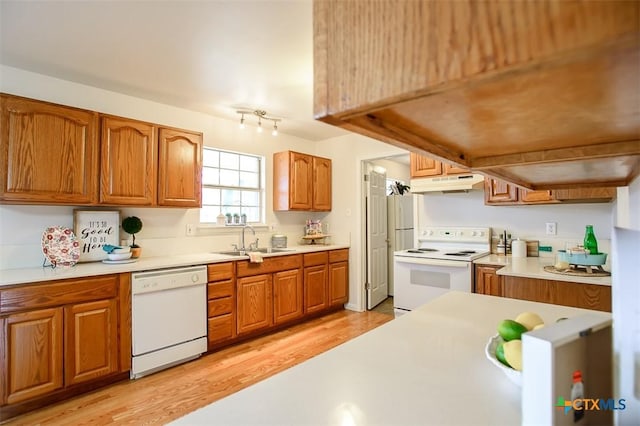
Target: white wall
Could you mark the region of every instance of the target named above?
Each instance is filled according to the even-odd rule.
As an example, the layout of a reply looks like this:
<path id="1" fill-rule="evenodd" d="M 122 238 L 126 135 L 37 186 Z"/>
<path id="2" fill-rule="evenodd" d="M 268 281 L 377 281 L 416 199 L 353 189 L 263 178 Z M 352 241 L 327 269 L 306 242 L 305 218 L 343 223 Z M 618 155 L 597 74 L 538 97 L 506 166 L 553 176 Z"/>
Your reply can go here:
<path id="1" fill-rule="evenodd" d="M 387 179 L 392 179 L 396 180 L 401 181 L 408 185 L 410 180 L 410 171 L 409 167 L 405 164 L 385 159 L 377 159 L 370 162 L 374 165 L 382 167 L 386 170 L 386 175 Z"/>
<path id="2" fill-rule="evenodd" d="M 306 218 L 323 219 L 326 214 L 294 212 L 272 212 L 272 153 L 289 149 L 316 155 L 317 143 L 291 136 L 286 134 L 286 120 L 281 123 L 282 132 L 275 138 L 268 132 L 259 134 L 250 127 L 240 131 L 237 122 L 222 119 L 199 113 L 49 77 L 5 66 L 0 66 L 0 91 L 26 97 L 192 130 L 203 131 L 205 145 L 235 151 L 264 155 L 266 160 L 266 223 L 273 226 L 273 230 L 265 227 L 257 231 L 261 246 L 267 246 L 274 231 L 288 236 L 289 245 L 295 244 L 302 235 Z M 199 209 L 161 208 L 119 208 L 122 217 L 133 215 L 139 216 L 144 222 L 143 230 L 136 236 L 136 241 L 144 248 L 143 256 L 168 255 L 225 249 L 238 241 L 239 230 L 212 230 L 208 228 L 198 228 L 196 236 L 186 237 L 186 224 L 199 224 Z M 0 269 L 40 266 L 43 259 L 40 242 L 42 233 L 47 226 L 57 225 L 73 227 L 73 207 L 0 205 Z M 348 242 L 348 236 L 336 235 L 333 242 Z M 127 238 L 127 233 L 121 233 L 121 238 Z"/>
<path id="3" fill-rule="evenodd" d="M 365 304 L 363 287 L 365 278 L 364 263 L 365 250 L 363 228 L 364 219 L 363 214 L 363 161 L 402 154 L 406 154 L 406 151 L 378 141 L 355 134 L 324 140 L 318 144 L 319 154 L 333 159 L 333 210 L 326 218 L 331 224 L 330 233 L 335 236 L 348 237 L 351 245 L 350 256 L 350 290 L 348 308 L 355 310 L 365 310 Z"/>
<path id="4" fill-rule="evenodd" d="M 418 229 L 424 226 L 447 226 L 451 225 L 491 227 L 494 234 L 500 234 L 505 229 L 515 238 L 540 240 L 540 245 L 550 245 L 555 250 L 565 248 L 565 243 L 582 243 L 585 231 L 585 225 L 592 224 L 601 250 L 608 250 L 610 244 L 614 203 L 598 203 L 554 205 L 488 206 L 484 204 L 484 194 L 482 190 L 474 190 L 467 193 L 450 194 L 432 193 L 422 195 L 421 212 L 419 219 Z M 557 222 L 557 236 L 549 236 L 545 234 L 545 222 Z"/>

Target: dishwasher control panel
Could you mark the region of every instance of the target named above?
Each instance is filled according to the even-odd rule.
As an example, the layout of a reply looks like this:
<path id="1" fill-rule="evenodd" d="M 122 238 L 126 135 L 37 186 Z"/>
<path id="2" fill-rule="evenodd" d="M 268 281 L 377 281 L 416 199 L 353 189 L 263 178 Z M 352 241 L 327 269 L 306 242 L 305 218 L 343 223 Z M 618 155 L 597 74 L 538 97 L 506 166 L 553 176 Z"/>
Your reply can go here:
<path id="1" fill-rule="evenodd" d="M 145 272 L 132 273 L 132 293 L 133 295 L 153 292 L 197 285 L 207 284 L 207 266 L 194 266 L 192 267 L 186 267 L 165 269 Z"/>

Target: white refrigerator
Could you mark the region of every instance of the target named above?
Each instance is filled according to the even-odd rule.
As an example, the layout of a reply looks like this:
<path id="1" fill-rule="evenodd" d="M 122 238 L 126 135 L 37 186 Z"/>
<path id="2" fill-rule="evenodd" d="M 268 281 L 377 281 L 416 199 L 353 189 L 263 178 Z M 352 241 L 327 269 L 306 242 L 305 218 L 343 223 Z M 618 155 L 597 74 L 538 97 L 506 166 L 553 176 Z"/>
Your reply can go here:
<path id="1" fill-rule="evenodd" d="M 394 288 L 394 252 L 414 247 L 414 227 L 413 223 L 414 211 L 414 195 L 409 195 L 389 195 L 387 198 L 387 212 L 388 234 L 389 243 L 388 250 L 388 289 L 389 295 L 393 296 Z"/>

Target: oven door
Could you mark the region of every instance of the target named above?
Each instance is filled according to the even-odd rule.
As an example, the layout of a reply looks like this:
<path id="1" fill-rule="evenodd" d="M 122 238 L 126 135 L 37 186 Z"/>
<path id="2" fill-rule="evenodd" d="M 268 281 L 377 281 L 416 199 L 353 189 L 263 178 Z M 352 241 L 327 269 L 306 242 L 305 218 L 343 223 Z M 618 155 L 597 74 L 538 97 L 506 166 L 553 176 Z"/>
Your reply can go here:
<path id="1" fill-rule="evenodd" d="M 394 308 L 401 310 L 412 310 L 431 300 L 452 290 L 468 292 L 472 292 L 473 272 L 472 263 L 467 261 L 457 261 L 399 256 L 394 256 Z"/>

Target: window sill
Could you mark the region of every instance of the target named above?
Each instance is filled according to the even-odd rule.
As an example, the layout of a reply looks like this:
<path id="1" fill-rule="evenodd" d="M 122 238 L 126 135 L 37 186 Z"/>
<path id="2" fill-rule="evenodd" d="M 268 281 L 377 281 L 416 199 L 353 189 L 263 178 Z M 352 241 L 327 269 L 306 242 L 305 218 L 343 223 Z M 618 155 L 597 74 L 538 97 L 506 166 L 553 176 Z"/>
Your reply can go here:
<path id="1" fill-rule="evenodd" d="M 205 235 L 228 234 L 234 234 L 241 230 L 245 225 L 240 224 L 234 225 L 227 225 L 205 224 L 200 224 L 196 226 L 197 235 Z M 270 227 L 266 224 L 248 224 L 245 226 L 250 226 L 256 231 L 268 231 Z"/>

